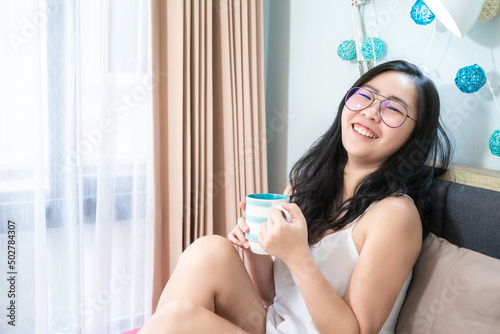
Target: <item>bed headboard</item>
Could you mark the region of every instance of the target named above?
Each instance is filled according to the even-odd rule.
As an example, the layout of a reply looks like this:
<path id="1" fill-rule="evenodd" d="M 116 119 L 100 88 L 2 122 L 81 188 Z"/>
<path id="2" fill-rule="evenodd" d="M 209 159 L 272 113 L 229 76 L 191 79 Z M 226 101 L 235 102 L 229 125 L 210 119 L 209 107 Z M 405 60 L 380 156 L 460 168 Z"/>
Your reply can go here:
<path id="1" fill-rule="evenodd" d="M 467 165 L 454 163 L 440 178 L 441 179 L 480 188 L 488 189 L 496 191 L 500 191 L 500 171 L 482 168 L 475 167 Z"/>
<path id="2" fill-rule="evenodd" d="M 454 164 L 444 175 L 434 180 L 431 190 L 431 206 L 430 210 L 431 226 L 430 232 L 446 239 L 454 244 L 500 259 L 500 171 L 491 170 L 463 165 Z"/>

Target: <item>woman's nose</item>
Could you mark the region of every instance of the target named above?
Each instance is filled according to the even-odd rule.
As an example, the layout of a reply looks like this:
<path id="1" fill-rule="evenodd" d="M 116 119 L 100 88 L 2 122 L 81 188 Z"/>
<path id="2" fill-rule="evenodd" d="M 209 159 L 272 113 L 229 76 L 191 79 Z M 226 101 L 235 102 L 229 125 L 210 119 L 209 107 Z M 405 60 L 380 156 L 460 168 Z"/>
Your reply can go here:
<path id="1" fill-rule="evenodd" d="M 378 122 L 381 120 L 380 113 L 380 108 L 381 100 L 377 98 L 375 98 L 373 102 L 369 107 L 362 110 L 361 112 L 364 116 L 372 119 Z"/>

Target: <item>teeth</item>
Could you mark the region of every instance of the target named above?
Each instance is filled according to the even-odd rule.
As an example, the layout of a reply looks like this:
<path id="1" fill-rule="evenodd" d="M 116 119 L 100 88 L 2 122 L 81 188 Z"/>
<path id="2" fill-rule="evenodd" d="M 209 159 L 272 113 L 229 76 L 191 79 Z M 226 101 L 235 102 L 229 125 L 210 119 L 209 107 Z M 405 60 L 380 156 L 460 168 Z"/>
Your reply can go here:
<path id="1" fill-rule="evenodd" d="M 360 129 L 356 126 L 354 126 L 354 130 L 359 133 L 366 137 L 371 138 L 375 138 L 375 136 L 374 135 L 369 133 L 364 129 Z"/>

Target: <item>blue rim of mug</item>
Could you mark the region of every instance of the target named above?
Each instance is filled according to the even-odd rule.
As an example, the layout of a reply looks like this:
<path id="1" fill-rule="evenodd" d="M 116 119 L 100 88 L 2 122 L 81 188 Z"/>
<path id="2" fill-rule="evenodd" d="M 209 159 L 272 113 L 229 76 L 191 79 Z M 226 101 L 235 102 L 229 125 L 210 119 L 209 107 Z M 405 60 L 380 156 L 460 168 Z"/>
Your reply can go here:
<path id="1" fill-rule="evenodd" d="M 289 202 L 290 198 L 288 195 L 269 193 L 257 193 L 255 194 L 251 194 L 246 196 L 246 204 L 255 205 L 253 206 L 269 207 L 273 205 L 272 201 L 278 200 L 285 201 Z"/>

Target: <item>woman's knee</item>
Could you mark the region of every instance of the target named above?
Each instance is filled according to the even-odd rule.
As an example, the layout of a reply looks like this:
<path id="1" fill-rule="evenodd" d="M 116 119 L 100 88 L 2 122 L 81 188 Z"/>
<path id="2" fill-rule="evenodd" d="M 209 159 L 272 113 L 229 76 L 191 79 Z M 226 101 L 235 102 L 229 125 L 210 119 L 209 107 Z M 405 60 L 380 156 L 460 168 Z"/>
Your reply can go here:
<path id="1" fill-rule="evenodd" d="M 232 257 L 239 256 L 233 244 L 229 240 L 224 237 L 217 235 L 209 235 L 207 236 L 201 237 L 194 241 L 184 252 L 181 257 L 181 261 L 187 258 L 189 259 L 193 257 L 199 260 L 204 259 L 208 260 L 221 259 L 225 259 L 228 257 Z"/>
<path id="2" fill-rule="evenodd" d="M 234 247 L 230 241 L 226 238 L 222 236 L 218 235 L 209 235 L 198 238 L 194 241 L 190 247 L 200 247 L 206 250 L 214 249 L 215 248 L 219 250 L 221 248 L 225 248 L 229 250 L 233 250 L 234 252 Z"/>

